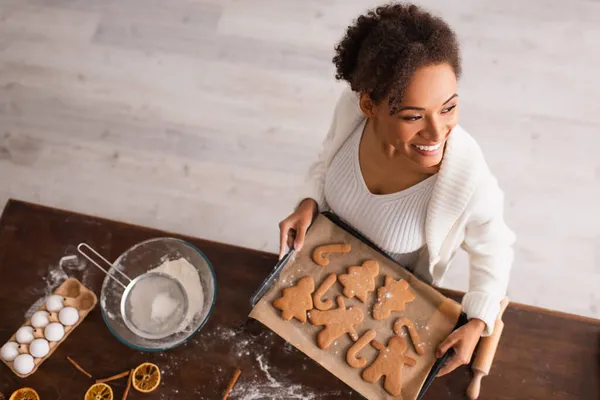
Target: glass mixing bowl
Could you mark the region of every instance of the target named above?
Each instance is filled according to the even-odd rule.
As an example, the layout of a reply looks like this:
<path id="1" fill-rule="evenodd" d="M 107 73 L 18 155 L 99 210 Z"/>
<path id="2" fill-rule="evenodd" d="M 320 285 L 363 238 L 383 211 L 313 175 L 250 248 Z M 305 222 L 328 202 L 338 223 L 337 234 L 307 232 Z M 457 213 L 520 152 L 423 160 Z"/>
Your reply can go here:
<path id="1" fill-rule="evenodd" d="M 123 343 L 134 349 L 142 351 L 164 351 L 175 347 L 183 343 L 201 329 L 208 319 L 214 307 L 217 291 L 215 274 L 211 264 L 205 255 L 197 248 L 188 242 L 173 238 L 156 238 L 137 244 L 125 252 L 113 263 L 109 273 L 115 278 L 127 285 L 127 281 L 114 269 L 118 269 L 133 280 L 138 276 L 158 267 L 167 261 L 171 261 L 183 258 L 189 262 L 198 273 L 202 288 L 203 302 L 200 310 L 185 329 L 161 339 L 145 339 L 135 334 L 127 328 L 121 314 L 121 299 L 124 292 L 124 288 L 108 276 L 104 280 L 101 292 L 100 301 L 103 318 L 110 331 Z"/>

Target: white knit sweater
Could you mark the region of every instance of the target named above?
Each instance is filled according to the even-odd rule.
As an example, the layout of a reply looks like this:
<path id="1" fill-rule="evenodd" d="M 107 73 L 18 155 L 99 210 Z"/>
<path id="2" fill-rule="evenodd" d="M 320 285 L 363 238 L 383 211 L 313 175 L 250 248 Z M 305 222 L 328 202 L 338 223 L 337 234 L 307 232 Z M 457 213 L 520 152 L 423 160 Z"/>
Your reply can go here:
<path id="1" fill-rule="evenodd" d="M 359 151 L 365 125 L 364 123 L 359 124 L 352 134 L 335 155 L 326 174 L 325 187 L 325 199 L 330 210 L 370 240 L 375 243 L 399 264 L 413 272 L 418 260 L 420 251 L 426 246 L 425 225 L 428 206 L 437 176 L 434 175 L 411 187 L 395 193 L 379 195 L 371 193 L 364 180 L 360 166 Z M 418 276 L 424 280 L 431 281 L 430 277 L 421 275 L 420 270 Z"/>
<path id="2" fill-rule="evenodd" d="M 428 270 L 433 285 L 440 286 L 457 249 L 461 247 L 469 253 L 470 269 L 469 288 L 462 302 L 463 310 L 469 319 L 477 317 L 486 323 L 485 336 L 492 334 L 495 320 L 500 308 L 500 302 L 506 293 L 513 257 L 512 246 L 515 240 L 514 234 L 504 222 L 504 195 L 483 157 L 483 153 L 473 138 L 458 125 L 447 140 L 444 156 L 427 211 L 425 232 L 426 238 L 426 251 L 422 251 L 416 266 L 416 270 Z M 326 173 L 335 155 L 349 136 L 365 118 L 359 106 L 358 95 L 347 88 L 337 102 L 331 126 L 318 159 L 309 170 L 307 181 L 301 198 L 313 198 L 318 204 L 320 210 L 328 209 L 324 194 Z"/>

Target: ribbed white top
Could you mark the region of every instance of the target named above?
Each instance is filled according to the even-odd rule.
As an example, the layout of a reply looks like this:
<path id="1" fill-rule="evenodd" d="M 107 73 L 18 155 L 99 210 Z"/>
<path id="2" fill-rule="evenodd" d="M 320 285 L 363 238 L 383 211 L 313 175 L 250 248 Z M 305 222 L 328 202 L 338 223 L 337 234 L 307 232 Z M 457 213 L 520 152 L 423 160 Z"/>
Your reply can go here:
<path id="1" fill-rule="evenodd" d="M 392 194 L 378 195 L 371 193 L 364 181 L 359 162 L 359 148 L 366 120 L 355 129 L 334 157 L 326 174 L 324 191 L 326 201 L 332 211 L 385 251 L 400 264 L 410 269 L 415 265 L 420 251 L 426 243 L 425 226 L 428 205 L 433 191 L 437 174 L 407 189 Z"/>

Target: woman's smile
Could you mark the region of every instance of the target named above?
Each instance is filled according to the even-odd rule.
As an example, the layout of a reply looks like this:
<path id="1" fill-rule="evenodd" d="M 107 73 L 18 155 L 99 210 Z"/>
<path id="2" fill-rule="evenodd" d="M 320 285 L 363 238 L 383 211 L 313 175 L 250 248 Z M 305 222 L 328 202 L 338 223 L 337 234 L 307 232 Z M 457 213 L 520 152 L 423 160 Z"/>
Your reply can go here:
<path id="1" fill-rule="evenodd" d="M 443 152 L 443 146 L 444 142 L 438 142 L 438 143 L 431 145 L 424 145 L 412 144 L 411 146 L 415 151 L 421 155 L 426 156 L 433 156 L 439 154 L 442 150 Z"/>

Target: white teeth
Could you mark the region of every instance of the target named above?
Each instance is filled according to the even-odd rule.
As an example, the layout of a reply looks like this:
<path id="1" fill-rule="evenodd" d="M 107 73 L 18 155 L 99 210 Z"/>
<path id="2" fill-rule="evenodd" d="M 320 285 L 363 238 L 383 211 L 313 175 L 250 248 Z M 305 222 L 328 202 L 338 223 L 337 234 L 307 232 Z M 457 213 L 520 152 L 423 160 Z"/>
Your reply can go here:
<path id="1" fill-rule="evenodd" d="M 414 146 L 419 149 L 425 151 L 434 151 L 440 148 L 442 142 L 439 143 L 433 146 L 429 146 L 415 145 Z"/>

